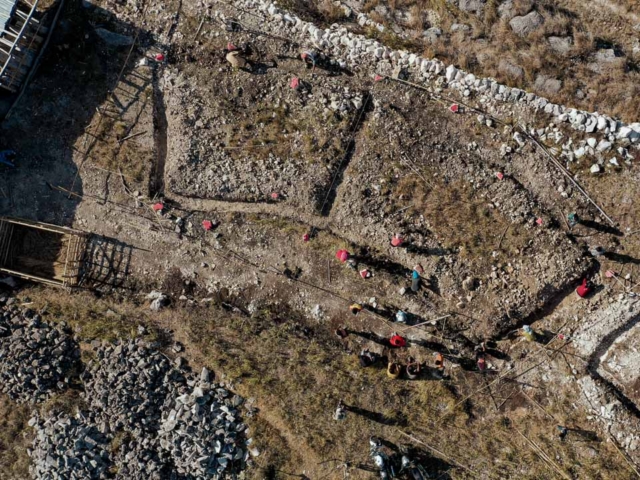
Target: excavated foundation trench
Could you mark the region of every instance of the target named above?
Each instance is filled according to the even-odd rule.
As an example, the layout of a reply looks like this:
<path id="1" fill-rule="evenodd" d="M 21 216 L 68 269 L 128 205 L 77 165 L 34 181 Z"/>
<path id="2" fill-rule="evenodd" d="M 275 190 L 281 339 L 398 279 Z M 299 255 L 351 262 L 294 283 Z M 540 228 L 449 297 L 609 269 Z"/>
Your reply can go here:
<path id="1" fill-rule="evenodd" d="M 350 159 L 355 151 L 355 135 L 362 125 L 361 118 L 365 116 L 368 101 L 365 101 L 354 125 L 345 157 L 334 174 L 333 181 L 328 190 L 320 215 L 307 215 L 294 208 L 284 206 L 276 202 L 234 202 L 186 197 L 165 191 L 165 167 L 167 155 L 168 133 L 168 125 L 164 102 L 164 97 L 156 71 L 154 71 L 153 94 L 155 161 L 149 185 L 150 197 L 165 195 L 168 200 L 178 204 L 181 208 L 198 211 L 213 211 L 246 214 L 266 214 L 285 218 L 302 223 L 316 230 L 326 230 L 339 237 L 344 238 L 332 228 L 329 215 Z M 618 337 L 628 331 L 640 322 L 640 315 L 610 333 L 603 339 L 590 357 L 586 370 L 591 378 L 602 388 L 617 398 L 629 414 L 640 419 L 640 408 L 624 394 L 622 390 L 611 381 L 603 377 L 598 370 L 601 356 L 610 348 Z M 510 333 L 526 324 L 533 324 L 552 313 L 565 298 L 573 293 L 576 281 L 572 279 L 535 311 L 515 323 L 511 322 L 497 333 L 491 340 L 499 341 L 508 339 Z M 385 258 L 374 258 L 368 255 L 363 261 L 370 261 L 371 265 L 396 275 L 405 273 L 409 270 L 403 265 Z M 366 244 L 365 239 L 343 238 L 354 246 L 357 251 L 368 252 L 369 248 L 357 246 Z M 579 277 L 591 274 L 594 267 Z M 463 344 L 467 344 L 469 340 L 464 338 Z"/>
<path id="2" fill-rule="evenodd" d="M 607 334 L 597 346 L 595 350 L 588 359 L 587 370 L 592 378 L 605 389 L 614 395 L 627 410 L 631 414 L 640 419 L 640 409 L 636 403 L 632 400 L 612 381 L 603 377 L 599 370 L 601 363 L 601 359 L 614 344 L 618 338 L 626 333 L 640 323 L 640 315 L 636 315 L 619 327 Z"/>

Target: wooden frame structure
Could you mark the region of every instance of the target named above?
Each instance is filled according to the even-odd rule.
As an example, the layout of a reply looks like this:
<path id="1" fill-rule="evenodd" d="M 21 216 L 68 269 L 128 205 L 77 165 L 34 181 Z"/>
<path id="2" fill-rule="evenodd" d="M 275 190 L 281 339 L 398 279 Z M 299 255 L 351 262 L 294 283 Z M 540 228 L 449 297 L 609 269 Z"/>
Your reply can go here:
<path id="1" fill-rule="evenodd" d="M 33 0 L 33 5 L 24 0 L 0 0 L 0 65 L 0 87 L 15 93 L 19 91 L 29 72 L 34 63 L 48 29 L 36 18 L 36 10 L 39 0 Z"/>
<path id="2" fill-rule="evenodd" d="M 31 281 L 64 288 L 69 290 L 79 286 L 85 252 L 90 235 L 81 231 L 40 222 L 4 217 L 0 217 L 0 272 Z"/>

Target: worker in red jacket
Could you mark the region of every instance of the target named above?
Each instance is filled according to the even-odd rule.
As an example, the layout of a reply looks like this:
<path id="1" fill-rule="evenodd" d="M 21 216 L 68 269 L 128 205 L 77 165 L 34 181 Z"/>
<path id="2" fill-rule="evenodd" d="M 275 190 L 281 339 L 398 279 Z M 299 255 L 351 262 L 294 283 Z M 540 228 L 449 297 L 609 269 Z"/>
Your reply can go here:
<path id="1" fill-rule="evenodd" d="M 577 287 L 576 292 L 579 297 L 583 298 L 587 297 L 590 293 L 593 287 L 590 281 L 588 281 L 586 277 L 582 282 L 580 286 Z"/>
<path id="2" fill-rule="evenodd" d="M 349 259 L 349 255 L 350 255 L 348 251 L 344 249 L 341 249 L 336 252 L 336 258 L 342 262 L 343 263 L 344 263 Z"/>
<path id="3" fill-rule="evenodd" d="M 389 341 L 391 346 L 394 347 L 398 348 L 405 347 L 407 343 L 405 339 L 401 336 L 394 332 Z"/>

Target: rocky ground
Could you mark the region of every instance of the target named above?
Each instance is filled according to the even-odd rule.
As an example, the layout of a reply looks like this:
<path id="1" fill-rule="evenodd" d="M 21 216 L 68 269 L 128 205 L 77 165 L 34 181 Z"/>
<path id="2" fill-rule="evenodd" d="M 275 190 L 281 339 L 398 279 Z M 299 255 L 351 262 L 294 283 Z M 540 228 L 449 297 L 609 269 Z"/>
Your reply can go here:
<path id="1" fill-rule="evenodd" d="M 250 0 L 227 3 L 134 2 L 71 2 L 48 56 L 13 116 L 2 124 L 2 140 L 20 154 L 20 166 L 0 178 L 2 213 L 69 225 L 93 233 L 82 284 L 97 293 L 64 294 L 39 287 L 6 294 L 0 328 L 0 377 L 9 401 L 35 405 L 31 417 L 18 409 L 0 440 L 4 453 L 12 438 L 33 439 L 29 459 L 6 460 L 7 477 L 32 478 L 230 478 L 236 474 L 254 478 L 372 478 L 368 436 L 381 436 L 392 459 L 411 443 L 411 456 L 440 478 L 631 478 L 638 459 L 635 300 L 640 252 L 637 157 L 640 134 L 636 118 L 615 119 L 614 111 L 554 97 L 555 79 L 537 80 L 537 94 L 521 90 L 527 84 L 483 77 L 467 65 L 413 50 L 402 27 L 392 36 L 362 15 L 344 19 L 344 5 L 328 3 L 317 12 L 295 1 L 276 5 Z M 364 348 L 405 365 L 412 357 L 423 366 L 418 380 L 390 380 L 384 364 L 361 369 L 355 356 Z M 251 71 L 233 69 L 224 59 L 229 44 L 247 48 Z M 322 49 L 328 61 L 311 71 L 297 58 L 302 48 Z M 483 341 L 491 342 L 486 375 L 477 370 L 474 349 Z M 579 300 L 572 291 L 587 276 L 595 283 L 592 297 Z M 522 324 L 532 324 L 542 341 L 528 344 L 517 333 Z M 436 382 L 434 353 L 444 353 L 448 378 Z M 422 288 L 414 293 L 408 288 L 415 264 L 422 265 Z M 389 349 L 388 338 L 396 331 L 408 340 L 406 348 Z M 350 407 L 345 422 L 332 420 L 339 399 Z M 340 247 L 349 250 L 355 263 L 342 265 L 334 256 Z M 494 2 L 476 2 L 470 16 L 494 7 Z M 515 28 L 528 28 L 527 12 L 513 17 Z M 564 443 L 557 439 L 558 424 L 572 428 Z M 366 307 L 355 317 L 346 308 L 355 301 Z M 393 322 L 398 309 L 408 313 L 408 324 Z M 587 251 L 598 244 L 609 252 L 596 258 Z M 577 211 L 581 224 L 569 226 L 567 213 Z M 389 245 L 396 232 L 406 240 L 400 248 Z M 38 121 L 40 141 L 32 141 L 32 122 Z M 342 340 L 334 334 L 340 327 L 350 334 Z M 457 8 L 467 10 L 475 2 L 457 2 Z"/>

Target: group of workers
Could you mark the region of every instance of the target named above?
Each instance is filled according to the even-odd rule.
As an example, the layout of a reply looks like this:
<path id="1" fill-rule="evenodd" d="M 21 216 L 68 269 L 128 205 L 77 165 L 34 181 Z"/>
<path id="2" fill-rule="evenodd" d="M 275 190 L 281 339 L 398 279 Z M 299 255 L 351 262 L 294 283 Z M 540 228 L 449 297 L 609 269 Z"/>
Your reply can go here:
<path id="1" fill-rule="evenodd" d="M 420 290 L 422 277 L 421 276 L 424 272 L 424 267 L 420 264 L 416 264 L 413 269 L 411 275 L 411 284 L 410 288 L 412 292 L 416 293 Z M 358 264 L 356 259 L 345 249 L 338 249 L 335 255 L 337 259 L 354 270 L 358 270 Z M 404 238 L 399 234 L 395 234 L 390 241 L 390 245 L 393 247 L 401 247 L 404 243 Z M 368 268 L 364 268 L 359 271 L 360 276 L 364 279 L 372 278 L 373 274 Z M 363 308 L 356 306 L 356 307 L 352 306 L 351 309 L 352 313 L 356 314 Z M 304 237 L 304 241 L 308 241 L 308 237 Z"/>
<path id="2" fill-rule="evenodd" d="M 230 43 L 228 43 L 226 47 L 226 59 L 233 69 L 244 69 L 251 72 L 253 67 L 253 63 L 249 58 L 249 52 L 247 47 L 238 47 Z M 305 49 L 300 53 L 300 57 L 307 69 L 315 70 L 316 66 L 321 64 L 327 59 L 320 52 L 310 49 Z"/>
<path id="3" fill-rule="evenodd" d="M 373 366 L 386 359 L 387 363 L 387 372 L 388 376 L 395 379 L 400 377 L 403 371 L 408 379 L 417 379 L 423 371 L 422 364 L 412 357 L 408 357 L 404 367 L 399 363 L 389 357 L 385 357 L 381 354 L 372 351 L 368 349 L 362 349 L 358 356 L 359 360 L 360 366 L 364 368 Z M 439 352 L 434 352 L 434 367 L 431 371 L 433 377 L 441 380 L 445 379 L 445 359 L 443 354 Z M 402 349 L 408 346 L 407 339 L 395 332 L 386 341 L 386 347 L 390 349 Z M 344 328 L 340 328 L 335 332 L 339 337 L 345 339 L 348 335 L 348 331 Z M 487 366 L 483 355 L 483 365 Z M 484 371 L 485 367 L 480 370 Z"/>

